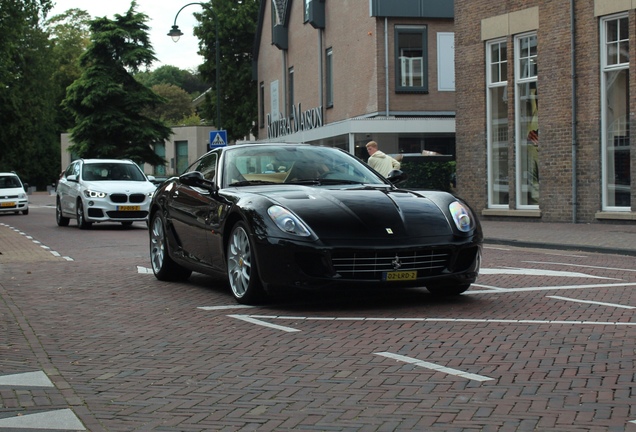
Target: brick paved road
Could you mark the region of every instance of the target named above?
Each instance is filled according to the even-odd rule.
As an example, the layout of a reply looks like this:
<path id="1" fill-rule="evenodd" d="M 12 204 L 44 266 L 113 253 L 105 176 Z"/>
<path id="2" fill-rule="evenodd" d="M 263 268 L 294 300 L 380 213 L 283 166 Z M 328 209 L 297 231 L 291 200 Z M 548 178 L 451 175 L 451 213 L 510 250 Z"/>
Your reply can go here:
<path id="1" fill-rule="evenodd" d="M 0 420 L 70 408 L 89 431 L 217 431 L 280 430 L 395 431 L 613 431 L 636 430 L 634 383 L 636 280 L 632 257 L 494 247 L 485 248 L 484 273 L 468 294 L 455 299 L 435 300 L 423 290 L 342 295 L 319 293 L 291 295 L 259 308 L 238 307 L 223 282 L 197 274 L 184 284 L 161 283 L 142 271 L 148 264 L 146 257 L 147 231 L 140 227 L 132 230 L 98 227 L 88 232 L 47 226 L 46 219 L 29 221 L 3 217 L 0 224 L 27 226 L 35 238 L 60 255 L 36 261 L 0 261 L 1 375 L 44 370 L 56 387 L 19 389 L 0 385 Z M 43 247 L 11 230 L 12 241 L 34 250 Z M 0 236 L 7 236 L 7 227 L 0 225 Z M 38 208 L 29 213 L 38 217 Z"/>

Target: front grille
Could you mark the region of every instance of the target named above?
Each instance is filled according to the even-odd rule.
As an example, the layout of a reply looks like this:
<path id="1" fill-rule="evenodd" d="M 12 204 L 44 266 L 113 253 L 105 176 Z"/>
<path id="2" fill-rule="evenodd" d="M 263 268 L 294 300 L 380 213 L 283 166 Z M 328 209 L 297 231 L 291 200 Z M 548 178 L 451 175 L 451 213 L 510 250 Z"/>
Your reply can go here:
<path id="1" fill-rule="evenodd" d="M 368 280 L 381 279 L 383 272 L 398 271 L 411 271 L 416 270 L 418 278 L 437 275 L 441 274 L 448 266 L 450 255 L 450 251 L 446 249 L 418 249 L 418 250 L 394 252 L 384 251 L 373 252 L 363 251 L 336 253 L 332 256 L 332 264 L 337 273 L 342 277 L 348 279 Z"/>
<path id="2" fill-rule="evenodd" d="M 110 194 L 110 198 L 112 202 L 121 204 L 122 203 L 128 203 L 126 202 L 135 203 L 140 203 L 144 202 L 145 198 L 145 194 L 138 193 L 132 194 L 128 196 L 128 195 L 120 193 L 115 194 Z"/>
<path id="3" fill-rule="evenodd" d="M 20 197 L 17 195 L 2 195 L 4 196 L 0 196 L 1 199 L 17 199 Z"/>
<path id="4" fill-rule="evenodd" d="M 148 213 L 147 211 L 108 211 L 107 214 L 109 218 L 116 219 L 142 219 L 147 217 Z"/>
<path id="5" fill-rule="evenodd" d="M 141 203 L 144 201 L 145 197 L 145 195 L 143 194 L 131 194 L 129 197 L 129 201 L 132 203 Z"/>

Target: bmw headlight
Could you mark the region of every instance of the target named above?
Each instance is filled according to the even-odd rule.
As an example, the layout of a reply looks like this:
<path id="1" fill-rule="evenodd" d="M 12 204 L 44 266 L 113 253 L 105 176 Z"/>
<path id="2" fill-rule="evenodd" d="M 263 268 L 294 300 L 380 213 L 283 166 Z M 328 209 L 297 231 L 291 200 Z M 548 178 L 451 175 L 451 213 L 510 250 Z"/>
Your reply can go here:
<path id="1" fill-rule="evenodd" d="M 88 198 L 104 198 L 108 195 L 106 193 L 97 191 L 89 190 L 85 190 L 84 193 L 85 197 Z"/>
<path id="2" fill-rule="evenodd" d="M 268 209 L 268 213 L 272 220 L 274 221 L 278 228 L 287 233 L 297 235 L 303 237 L 307 237 L 311 235 L 310 231 L 304 223 L 295 215 L 286 209 L 275 204 Z"/>
<path id="3" fill-rule="evenodd" d="M 452 217 L 457 228 L 462 232 L 469 232 L 475 227 L 475 223 L 470 210 L 463 204 L 457 201 L 455 201 L 449 205 L 449 210 Z"/>

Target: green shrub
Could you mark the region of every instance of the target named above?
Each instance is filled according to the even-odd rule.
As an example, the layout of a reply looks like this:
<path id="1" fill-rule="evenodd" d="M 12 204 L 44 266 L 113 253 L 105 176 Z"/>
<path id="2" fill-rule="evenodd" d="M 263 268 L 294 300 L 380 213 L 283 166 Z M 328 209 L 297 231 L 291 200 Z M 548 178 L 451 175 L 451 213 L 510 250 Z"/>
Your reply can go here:
<path id="1" fill-rule="evenodd" d="M 405 157 L 401 164 L 401 170 L 408 175 L 406 180 L 398 185 L 398 187 L 412 189 L 429 189 L 449 192 L 453 192 L 453 183 L 455 172 L 456 162 L 445 157 L 423 157 Z"/>

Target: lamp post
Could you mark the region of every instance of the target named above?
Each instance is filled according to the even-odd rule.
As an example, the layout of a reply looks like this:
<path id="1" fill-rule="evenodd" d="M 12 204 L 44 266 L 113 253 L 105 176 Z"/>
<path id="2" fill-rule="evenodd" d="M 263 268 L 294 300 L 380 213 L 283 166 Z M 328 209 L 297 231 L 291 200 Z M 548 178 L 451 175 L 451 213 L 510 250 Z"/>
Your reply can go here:
<path id="1" fill-rule="evenodd" d="M 215 37 L 216 41 L 215 46 L 216 68 L 216 100 L 217 122 L 216 126 L 217 130 L 221 130 L 221 114 L 220 107 L 221 103 L 220 86 L 220 60 L 219 37 L 219 23 L 217 15 L 211 7 L 204 3 L 198 2 L 193 2 L 185 5 L 178 11 L 175 17 L 173 27 L 167 35 L 171 37 L 175 44 L 183 34 L 177 25 L 177 19 L 181 11 L 185 8 L 192 5 L 199 5 L 211 13 L 215 21 Z"/>

